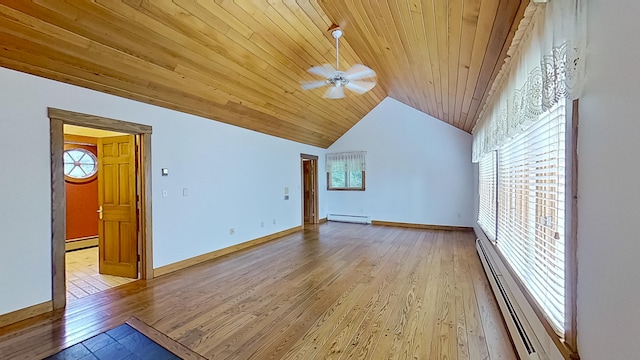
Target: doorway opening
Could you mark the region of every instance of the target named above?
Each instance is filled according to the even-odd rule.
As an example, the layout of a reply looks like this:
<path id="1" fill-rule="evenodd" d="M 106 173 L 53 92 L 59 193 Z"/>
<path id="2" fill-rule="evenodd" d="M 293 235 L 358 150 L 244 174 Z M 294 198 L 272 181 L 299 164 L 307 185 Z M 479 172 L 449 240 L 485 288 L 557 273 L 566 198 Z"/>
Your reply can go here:
<path id="1" fill-rule="evenodd" d="M 318 157 L 313 155 L 301 154 L 302 191 L 302 222 L 303 228 L 311 227 L 311 225 L 316 225 L 319 223 L 318 216 L 318 194 L 317 190 L 318 180 L 318 168 L 317 170 Z"/>
<path id="2" fill-rule="evenodd" d="M 123 138 L 130 149 L 135 149 L 135 136 L 123 133 L 64 124 L 63 129 L 64 136 L 63 167 L 65 181 L 66 205 L 65 270 L 67 303 L 138 279 L 137 265 L 128 272 L 119 272 L 109 268 L 107 260 L 115 250 L 124 250 L 123 255 L 136 259 L 138 255 L 137 247 L 130 249 L 114 249 L 113 236 L 104 232 L 102 208 L 105 201 L 105 188 L 114 188 L 114 180 L 105 175 L 105 160 L 109 155 L 104 153 L 105 143 L 111 143 L 112 139 Z M 130 167 L 133 177 L 138 177 L 134 167 Z M 134 237 L 130 242 L 138 242 Z"/>
<path id="3" fill-rule="evenodd" d="M 54 309 L 62 308 L 69 301 L 138 279 L 152 278 L 151 248 L 151 196 L 150 182 L 147 177 L 150 173 L 151 127 L 128 122 L 49 108 L 51 130 L 52 210 L 52 296 Z"/>

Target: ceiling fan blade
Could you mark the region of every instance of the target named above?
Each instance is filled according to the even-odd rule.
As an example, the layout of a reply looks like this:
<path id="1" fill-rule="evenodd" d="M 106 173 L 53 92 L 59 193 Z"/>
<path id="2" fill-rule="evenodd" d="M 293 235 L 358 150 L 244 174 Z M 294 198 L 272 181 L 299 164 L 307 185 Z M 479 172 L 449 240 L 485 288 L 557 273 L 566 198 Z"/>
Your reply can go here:
<path id="1" fill-rule="evenodd" d="M 339 99 L 344 98 L 344 88 L 342 87 L 338 87 L 332 86 L 327 90 L 323 96 L 323 98 L 335 99 Z"/>
<path id="2" fill-rule="evenodd" d="M 350 81 L 349 83 L 345 85 L 346 88 L 350 90 L 359 94 L 362 94 L 369 91 L 370 90 L 376 85 L 376 82 L 362 81 Z"/>
<path id="3" fill-rule="evenodd" d="M 309 73 L 321 76 L 326 78 L 330 77 L 334 72 L 335 74 L 336 70 L 332 65 L 328 64 L 324 64 L 319 66 L 315 66 L 307 70 Z"/>
<path id="4" fill-rule="evenodd" d="M 307 90 L 309 90 L 321 87 L 327 85 L 327 81 L 325 80 L 319 80 L 317 81 L 307 81 L 301 82 L 301 85 L 302 89 Z"/>
<path id="5" fill-rule="evenodd" d="M 356 80 L 364 78 L 372 77 L 376 76 L 376 72 L 368 67 L 361 64 L 356 64 L 344 73 L 346 79 L 351 80 Z"/>

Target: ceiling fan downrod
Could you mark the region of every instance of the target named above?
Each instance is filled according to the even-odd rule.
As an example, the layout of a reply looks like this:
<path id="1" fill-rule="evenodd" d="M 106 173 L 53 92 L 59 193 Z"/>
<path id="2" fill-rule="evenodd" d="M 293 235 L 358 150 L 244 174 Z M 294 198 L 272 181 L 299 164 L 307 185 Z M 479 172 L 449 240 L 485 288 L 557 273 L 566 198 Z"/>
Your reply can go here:
<path id="1" fill-rule="evenodd" d="M 333 38 L 336 40 L 336 70 L 340 71 L 339 70 L 339 40 L 342 36 L 343 35 L 343 31 L 339 28 L 336 29 L 332 31 L 332 33 Z"/>

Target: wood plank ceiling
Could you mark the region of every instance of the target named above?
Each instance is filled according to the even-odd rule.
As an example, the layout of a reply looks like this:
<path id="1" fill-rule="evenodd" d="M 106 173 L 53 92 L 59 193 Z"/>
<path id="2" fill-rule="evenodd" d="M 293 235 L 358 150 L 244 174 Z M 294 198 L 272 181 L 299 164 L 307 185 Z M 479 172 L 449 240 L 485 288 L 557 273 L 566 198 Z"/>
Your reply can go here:
<path id="1" fill-rule="evenodd" d="M 0 66 L 217 120 L 279 137 L 327 148 L 387 96 L 391 97 L 466 131 L 470 131 L 487 93 L 505 57 L 508 46 L 529 0 L 401 0 L 356 2 L 332 0 L 171 0 L 33 0 L 0 0 Z M 359 62 L 376 70 L 378 84 L 373 90 L 362 95 L 349 94 L 341 100 L 322 99 L 324 88 L 304 92 L 299 85 L 300 81 L 318 79 L 305 71 L 313 66 L 336 61 L 334 43 L 328 30 L 332 24 L 339 24 L 346 31 L 341 41 L 341 69 L 346 69 Z"/>

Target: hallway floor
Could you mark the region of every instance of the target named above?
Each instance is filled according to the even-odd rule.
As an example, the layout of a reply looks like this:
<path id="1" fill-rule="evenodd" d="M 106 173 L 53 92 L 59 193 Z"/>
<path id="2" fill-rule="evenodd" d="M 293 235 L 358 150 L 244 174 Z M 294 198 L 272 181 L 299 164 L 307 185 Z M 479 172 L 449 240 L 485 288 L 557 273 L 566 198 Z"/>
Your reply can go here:
<path id="1" fill-rule="evenodd" d="M 69 302 L 111 288 L 137 280 L 126 278 L 99 274 L 98 269 L 98 247 L 93 247 L 87 249 L 77 250 L 66 253 L 66 257 L 67 301 Z"/>

